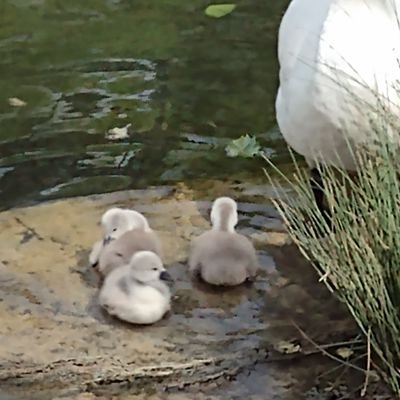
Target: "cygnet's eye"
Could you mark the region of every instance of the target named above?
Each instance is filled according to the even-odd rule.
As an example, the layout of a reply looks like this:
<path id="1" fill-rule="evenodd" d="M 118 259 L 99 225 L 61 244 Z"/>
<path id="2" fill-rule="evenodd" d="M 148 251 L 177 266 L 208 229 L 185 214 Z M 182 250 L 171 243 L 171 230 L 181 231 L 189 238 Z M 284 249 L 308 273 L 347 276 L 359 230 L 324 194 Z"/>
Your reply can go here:
<path id="1" fill-rule="evenodd" d="M 159 269 L 157 267 L 153 267 L 152 269 L 153 271 L 157 271 Z"/>
<path id="2" fill-rule="evenodd" d="M 116 232 L 117 230 L 117 228 L 115 228 L 111 231 Z"/>

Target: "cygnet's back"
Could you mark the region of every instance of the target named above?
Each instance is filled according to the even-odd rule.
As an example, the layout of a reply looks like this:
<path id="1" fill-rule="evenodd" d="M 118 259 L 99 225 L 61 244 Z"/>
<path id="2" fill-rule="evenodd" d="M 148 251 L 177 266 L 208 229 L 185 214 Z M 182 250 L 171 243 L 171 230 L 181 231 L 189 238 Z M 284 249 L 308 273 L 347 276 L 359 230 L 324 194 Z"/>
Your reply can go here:
<path id="1" fill-rule="evenodd" d="M 212 229 L 204 233 L 193 240 L 189 260 L 189 265 L 190 271 L 194 274 L 199 274 L 202 279 L 210 284 L 222 286 L 232 286 L 240 284 L 256 275 L 258 267 L 258 262 L 255 250 L 249 239 L 243 235 L 236 233 L 235 228 L 238 220 L 236 202 L 229 198 L 223 197 L 216 200 L 213 205 L 211 213 Z"/>
<path id="2" fill-rule="evenodd" d="M 131 259 L 129 264 L 120 267 L 112 271 L 106 278 L 99 294 L 99 303 L 109 314 L 127 322 L 139 324 L 151 324 L 161 319 L 170 308 L 170 290 L 166 282 L 172 279 L 165 269 L 159 257 L 154 253 L 147 251 L 136 252 Z"/>
<path id="3" fill-rule="evenodd" d="M 116 268 L 129 263 L 132 256 L 139 251 L 150 251 L 156 254 L 161 258 L 162 257 L 161 244 L 156 234 L 152 230 L 138 229 L 134 229 L 124 233 L 122 236 L 117 239 L 110 242 L 104 249 L 99 259 L 98 268 L 99 273 L 104 277 Z"/>

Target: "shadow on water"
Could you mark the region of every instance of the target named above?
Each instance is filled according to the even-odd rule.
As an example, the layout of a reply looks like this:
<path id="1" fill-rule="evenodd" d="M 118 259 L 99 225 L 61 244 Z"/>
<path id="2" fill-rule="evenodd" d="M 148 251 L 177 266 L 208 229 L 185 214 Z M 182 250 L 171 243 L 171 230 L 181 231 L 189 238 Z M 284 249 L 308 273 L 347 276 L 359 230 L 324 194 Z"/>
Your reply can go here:
<path id="1" fill-rule="evenodd" d="M 240 1 L 234 14 L 220 20 L 208 19 L 203 12 L 205 2 L 155 1 L 149 5 L 147 1 L 103 0 L 61 2 L 56 0 L 6 0 L 1 4 L 0 23 L 0 206 L 4 208 L 55 198 L 143 187 L 151 184 L 205 177 L 223 178 L 234 173 L 239 179 L 261 174 L 261 161 L 228 160 L 224 150 L 227 142 L 246 133 L 256 134 L 263 145 L 277 158 L 286 156 L 283 144 L 274 126 L 274 99 L 276 88 L 275 38 L 277 25 L 286 1 L 272 2 Z M 115 141 L 105 139 L 105 133 L 110 129 L 123 126 L 131 123 L 128 138 Z M 9 99 L 15 97 L 25 102 L 25 107 L 10 106 Z"/>

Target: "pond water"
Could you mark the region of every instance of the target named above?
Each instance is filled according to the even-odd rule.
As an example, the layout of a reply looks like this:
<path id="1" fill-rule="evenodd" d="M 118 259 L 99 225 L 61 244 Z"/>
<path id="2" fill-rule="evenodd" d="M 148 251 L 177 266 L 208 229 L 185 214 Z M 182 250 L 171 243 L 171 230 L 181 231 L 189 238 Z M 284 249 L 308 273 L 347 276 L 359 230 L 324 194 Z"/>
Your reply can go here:
<path id="1" fill-rule="evenodd" d="M 175 0 L 149 1 L 109 0 L 3 0 L 0 7 L 0 206 L 4 208 L 62 197 L 144 187 L 150 184 L 167 183 L 204 177 L 222 179 L 232 175 L 239 180 L 262 175 L 260 160 L 229 159 L 224 150 L 228 141 L 244 134 L 256 135 L 260 143 L 277 162 L 287 157 L 285 146 L 275 126 L 274 103 L 277 82 L 276 43 L 276 30 L 287 0 L 272 1 L 241 0 L 233 14 L 221 19 L 207 18 L 204 13 L 207 2 L 197 0 L 186 2 Z M 105 139 L 105 133 L 112 128 L 125 126 L 130 123 L 129 137 L 116 141 Z M 21 107 L 10 105 L 10 98 L 18 98 L 27 104 Z"/>

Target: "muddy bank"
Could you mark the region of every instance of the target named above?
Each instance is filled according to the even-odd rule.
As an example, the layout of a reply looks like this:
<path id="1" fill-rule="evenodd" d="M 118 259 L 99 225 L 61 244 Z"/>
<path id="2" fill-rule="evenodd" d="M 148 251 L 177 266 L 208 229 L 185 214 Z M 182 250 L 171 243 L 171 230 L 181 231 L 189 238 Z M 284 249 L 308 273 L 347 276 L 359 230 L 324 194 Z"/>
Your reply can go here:
<path id="1" fill-rule="evenodd" d="M 240 215 L 239 230 L 253 238 L 259 253 L 262 271 L 255 284 L 221 292 L 190 282 L 187 272 L 186 259 L 190 238 L 208 227 L 209 202 L 214 196 L 213 189 L 208 192 L 209 198 L 198 199 L 197 195 L 183 186 L 124 192 L 58 201 L 27 208 L 13 209 L 0 214 L 0 317 L 2 322 L 0 326 L 0 386 L 7 391 L 42 390 L 53 394 L 87 390 L 102 395 L 113 388 L 130 387 L 130 394 L 160 388 L 171 390 L 188 390 L 200 384 L 214 393 L 220 385 L 234 379 L 247 381 L 242 374 L 254 374 L 260 382 L 266 374 L 265 391 L 259 388 L 253 393 L 290 393 L 297 384 L 302 388 L 308 382 L 297 376 L 292 365 L 282 375 L 272 361 L 281 354 L 275 350 L 281 341 L 295 340 L 306 349 L 291 321 L 295 321 L 321 342 L 352 336 L 356 330 L 339 305 L 317 280 L 313 270 L 300 258 L 291 244 L 272 206 L 250 198 L 243 187 L 231 187 L 230 194 L 238 197 Z M 88 250 L 99 235 L 99 218 L 106 208 L 117 205 L 133 207 L 144 213 L 163 240 L 166 266 L 175 279 L 173 311 L 164 319 L 152 327 L 133 327 L 114 320 L 103 313 L 96 303 L 97 279 L 87 265 Z M 316 375 L 316 363 L 307 366 L 307 377 Z M 250 387 L 258 385 L 250 378 Z M 258 365 L 264 365 L 261 370 L 253 368 Z"/>

